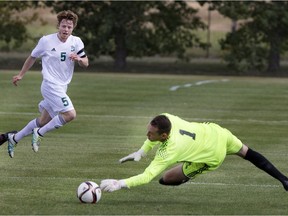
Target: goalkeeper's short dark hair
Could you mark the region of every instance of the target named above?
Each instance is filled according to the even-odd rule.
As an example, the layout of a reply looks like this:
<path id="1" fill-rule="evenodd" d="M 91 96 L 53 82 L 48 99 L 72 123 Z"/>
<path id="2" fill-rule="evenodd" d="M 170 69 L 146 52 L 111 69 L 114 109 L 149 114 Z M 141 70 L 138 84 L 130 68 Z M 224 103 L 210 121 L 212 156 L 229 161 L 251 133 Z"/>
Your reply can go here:
<path id="1" fill-rule="evenodd" d="M 171 130 L 171 123 L 167 116 L 163 115 L 159 115 L 155 117 L 154 117 L 150 123 L 153 126 L 158 128 L 158 133 L 161 134 L 165 133 L 169 134 Z"/>

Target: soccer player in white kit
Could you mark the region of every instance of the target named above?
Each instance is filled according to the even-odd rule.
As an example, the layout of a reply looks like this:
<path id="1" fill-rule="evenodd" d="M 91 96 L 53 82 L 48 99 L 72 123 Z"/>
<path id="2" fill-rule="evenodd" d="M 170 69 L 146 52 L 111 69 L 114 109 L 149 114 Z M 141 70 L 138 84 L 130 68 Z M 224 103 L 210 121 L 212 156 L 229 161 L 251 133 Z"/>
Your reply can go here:
<path id="1" fill-rule="evenodd" d="M 45 133 L 58 128 L 73 120 L 76 116 L 76 112 L 70 98 L 67 94 L 67 88 L 72 78 L 74 70 L 74 63 L 76 62 L 82 67 L 87 67 L 89 62 L 84 50 L 84 44 L 80 38 L 72 35 L 72 33 L 77 24 L 78 16 L 70 10 L 66 11 L 63 11 L 57 14 L 58 26 L 58 32 L 42 37 L 39 41 L 37 45 L 33 50 L 31 54 L 26 60 L 19 74 L 13 77 L 13 83 L 16 87 L 18 82 L 22 79 L 25 74 L 33 65 L 37 58 L 42 58 L 42 71 L 43 79 L 41 87 L 41 91 L 43 99 L 39 104 L 40 117 L 31 120 L 23 129 L 16 133 L 8 133 L 8 154 L 12 159 L 14 156 L 14 148 L 22 138 L 32 133 L 32 148 L 34 152 L 37 152 L 40 144 L 40 138 L 44 136 Z"/>

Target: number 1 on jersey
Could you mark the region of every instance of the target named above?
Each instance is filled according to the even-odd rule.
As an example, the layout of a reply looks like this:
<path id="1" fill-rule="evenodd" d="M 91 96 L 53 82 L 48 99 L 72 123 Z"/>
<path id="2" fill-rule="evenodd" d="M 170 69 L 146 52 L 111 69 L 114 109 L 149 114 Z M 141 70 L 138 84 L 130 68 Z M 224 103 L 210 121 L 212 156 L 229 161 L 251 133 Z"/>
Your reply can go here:
<path id="1" fill-rule="evenodd" d="M 196 137 L 196 135 L 197 134 L 193 133 L 180 129 L 179 132 L 181 135 L 185 135 L 190 136 L 194 141 Z"/>

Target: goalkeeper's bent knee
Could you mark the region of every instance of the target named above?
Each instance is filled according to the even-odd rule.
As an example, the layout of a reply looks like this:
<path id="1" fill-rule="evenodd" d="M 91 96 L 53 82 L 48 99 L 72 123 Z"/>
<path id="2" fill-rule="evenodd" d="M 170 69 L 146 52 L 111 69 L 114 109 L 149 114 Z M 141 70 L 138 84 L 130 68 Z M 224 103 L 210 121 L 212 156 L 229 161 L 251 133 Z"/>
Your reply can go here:
<path id="1" fill-rule="evenodd" d="M 163 177 L 159 179 L 159 184 L 170 186 L 177 186 L 182 184 L 185 183 L 191 179 L 188 178 L 186 179 L 181 181 L 175 182 L 165 182 L 163 178 Z"/>

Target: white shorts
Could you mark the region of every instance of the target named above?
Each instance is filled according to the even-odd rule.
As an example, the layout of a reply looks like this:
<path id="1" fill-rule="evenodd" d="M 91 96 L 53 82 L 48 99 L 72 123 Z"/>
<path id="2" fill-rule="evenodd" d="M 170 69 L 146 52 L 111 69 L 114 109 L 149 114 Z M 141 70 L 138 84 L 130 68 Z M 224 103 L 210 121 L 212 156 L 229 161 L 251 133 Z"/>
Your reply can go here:
<path id="1" fill-rule="evenodd" d="M 66 93 L 67 91 L 67 85 L 64 86 L 56 85 L 45 80 L 43 80 L 41 87 L 41 92 L 44 99 L 39 104 L 39 110 L 42 114 L 43 109 L 45 109 L 49 114 L 51 118 L 52 118 L 60 113 L 62 113 L 73 110 L 74 108 L 72 101 Z"/>

